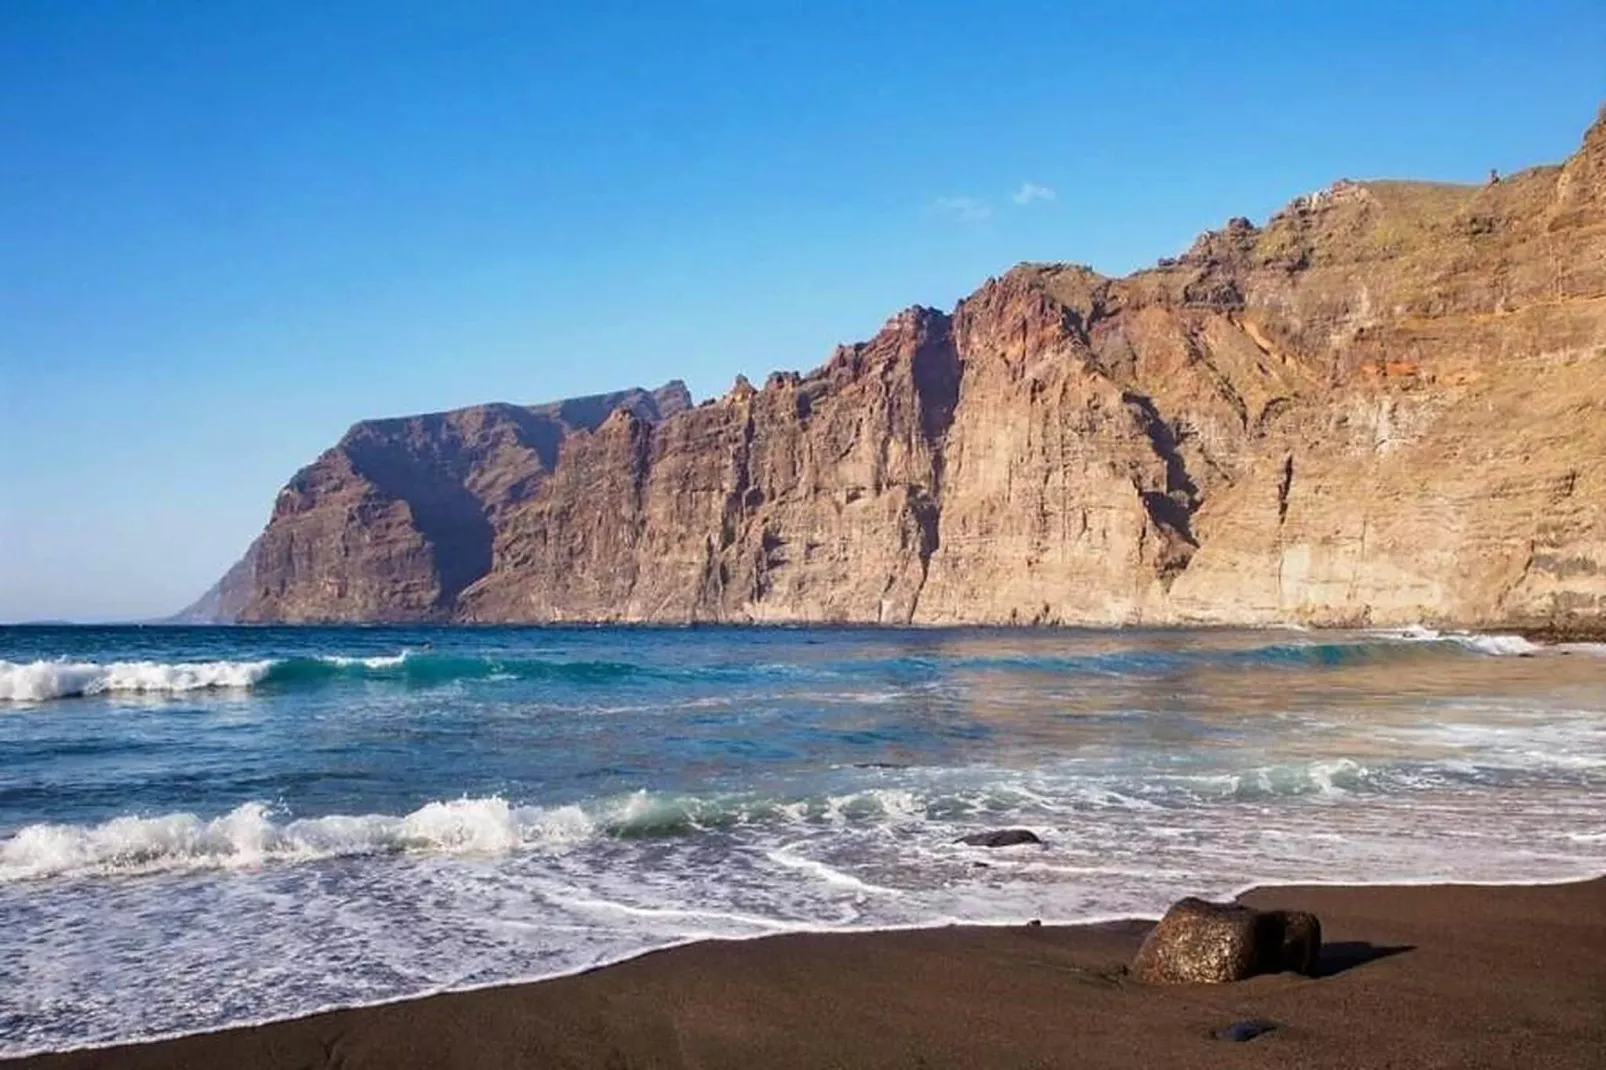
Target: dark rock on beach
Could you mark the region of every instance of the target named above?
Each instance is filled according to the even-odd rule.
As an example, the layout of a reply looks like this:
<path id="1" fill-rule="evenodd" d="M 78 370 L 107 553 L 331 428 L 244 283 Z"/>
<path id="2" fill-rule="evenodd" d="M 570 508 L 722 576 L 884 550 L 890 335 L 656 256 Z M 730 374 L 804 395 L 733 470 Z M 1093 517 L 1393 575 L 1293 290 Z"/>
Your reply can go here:
<path id="1" fill-rule="evenodd" d="M 1307 975 L 1314 975 L 1322 946 L 1322 934 L 1320 920 L 1313 914 L 1295 911 L 1274 911 L 1261 914 L 1262 926 L 1276 930 L 1281 939 L 1272 946 L 1276 953 L 1273 962 L 1262 963 L 1259 972 L 1280 972 L 1289 971 Z"/>
<path id="2" fill-rule="evenodd" d="M 1041 839 L 1028 829 L 1003 829 L 969 834 L 955 841 L 966 845 L 993 848 L 1042 843 Z"/>
<path id="3" fill-rule="evenodd" d="M 1243 979 L 1251 974 L 1256 963 L 1255 942 L 1258 912 L 1250 908 L 1231 904 L 1214 904 L 1190 896 L 1175 903 L 1145 940 L 1133 962 L 1131 974 L 1145 983 L 1219 983 Z"/>
<path id="4" fill-rule="evenodd" d="M 1320 922 L 1314 915 L 1299 912 L 1261 911 L 1238 904 L 1216 904 L 1190 896 L 1175 903 L 1145 940 L 1133 962 L 1131 972 L 1140 981 L 1157 984 L 1188 983 L 1219 983 L 1241 980 L 1258 973 L 1312 972 L 1319 956 L 1321 940 Z"/>
<path id="5" fill-rule="evenodd" d="M 1237 1021 L 1217 1031 L 1212 1035 L 1217 1039 L 1238 1042 L 1246 1042 L 1277 1029 L 1276 1023 L 1260 1020 Z"/>

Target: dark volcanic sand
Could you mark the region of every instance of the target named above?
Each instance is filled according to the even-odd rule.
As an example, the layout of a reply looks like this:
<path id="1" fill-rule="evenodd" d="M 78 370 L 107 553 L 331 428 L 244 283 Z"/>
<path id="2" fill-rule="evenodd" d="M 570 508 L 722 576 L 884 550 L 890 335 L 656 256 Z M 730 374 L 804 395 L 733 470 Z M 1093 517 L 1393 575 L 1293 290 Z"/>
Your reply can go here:
<path id="1" fill-rule="evenodd" d="M 1534 887 L 1272 888 L 1249 893 L 1247 903 L 1319 913 L 1328 941 L 1320 977 L 1274 976 L 1218 987 L 1144 988 L 1122 974 L 1148 923 L 1079 927 L 958 928 L 855 935 L 809 934 L 685 946 L 569 978 L 353 1010 L 146 1045 L 44 1056 L 3 1065 L 34 1068 L 565 1067 L 1166 1067 L 1606 1067 L 1606 878 L 1578 884 Z M 1211 1033 L 1245 1019 L 1278 1023 L 1278 1028 L 1244 1043 L 1213 1039 Z"/>

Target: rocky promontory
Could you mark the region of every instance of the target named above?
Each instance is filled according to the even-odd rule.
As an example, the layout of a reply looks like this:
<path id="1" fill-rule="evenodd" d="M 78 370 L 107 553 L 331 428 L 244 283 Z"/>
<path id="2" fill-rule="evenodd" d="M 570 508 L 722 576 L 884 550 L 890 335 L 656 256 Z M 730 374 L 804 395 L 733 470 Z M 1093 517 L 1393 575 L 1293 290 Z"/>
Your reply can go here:
<path id="1" fill-rule="evenodd" d="M 1295 200 L 1260 227 L 1238 218 L 1153 268 L 1116 280 L 1070 264 L 1020 264 L 946 310 L 912 307 L 808 374 L 778 373 L 696 406 L 681 383 L 538 406 L 496 405 L 360 424 L 286 485 L 251 552 L 190 615 L 240 621 L 591 621 L 1371 624 L 1423 622 L 1565 631 L 1599 628 L 1606 617 L 1606 114 L 1569 160 L 1478 185 L 1348 180 Z"/>

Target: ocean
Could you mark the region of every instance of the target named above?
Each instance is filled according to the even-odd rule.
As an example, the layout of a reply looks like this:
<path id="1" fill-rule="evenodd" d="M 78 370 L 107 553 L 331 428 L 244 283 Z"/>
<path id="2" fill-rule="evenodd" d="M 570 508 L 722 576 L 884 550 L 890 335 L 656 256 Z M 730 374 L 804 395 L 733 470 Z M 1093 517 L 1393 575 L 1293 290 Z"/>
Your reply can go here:
<path id="1" fill-rule="evenodd" d="M 784 932 L 1154 916 L 1182 894 L 1226 896 L 1259 882 L 1541 882 L 1606 873 L 1606 646 L 1539 649 L 1519 638 L 1430 632 L 745 629 L 0 627 L 0 1056 L 168 1035 L 576 971 L 691 940 Z M 993 850 L 955 842 L 970 832 L 1021 827 L 1044 842 Z"/>

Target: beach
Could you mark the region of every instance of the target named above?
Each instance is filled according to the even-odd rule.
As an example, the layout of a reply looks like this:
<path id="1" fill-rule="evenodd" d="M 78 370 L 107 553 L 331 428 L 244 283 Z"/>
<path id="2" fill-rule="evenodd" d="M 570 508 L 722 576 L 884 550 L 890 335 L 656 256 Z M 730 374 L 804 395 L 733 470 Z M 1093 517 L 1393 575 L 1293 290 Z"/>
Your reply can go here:
<path id="1" fill-rule="evenodd" d="M 1606 1043 L 1606 878 L 1560 886 L 1264 887 L 1242 897 L 1253 906 L 1311 910 L 1321 916 L 1327 941 L 1316 978 L 1285 974 L 1214 986 L 1148 987 L 1126 978 L 1123 970 L 1150 923 L 1135 921 L 1083 926 L 950 927 L 877 933 L 805 934 L 691 944 L 566 978 L 426 998 L 146 1044 L 48 1055 L 2 1063 L 17 1070 L 88 1070 L 92 1068 L 280 1068 L 723 1067 L 1600 1067 Z M 1275 1023 L 1277 1028 L 1245 1043 L 1216 1038 L 1212 1032 L 1247 1018 Z"/>
<path id="2" fill-rule="evenodd" d="M 1413 630 L 1124 632 L 529 629 L 104 629 L 12 629 L 0 669 L 12 692 L 0 725 L 0 1058 L 28 1058 L 192 1036 L 142 1056 L 160 1065 L 325 1065 L 324 1044 L 351 1065 L 608 1065 L 756 1065 L 1009 1065 L 1063 1065 L 1069 1057 L 1174 1065 L 1309 1044 L 1314 1065 L 1371 1065 L 1360 1040 L 1431 1059 L 1514 1029 L 1561 1050 L 1588 1037 L 1585 993 L 1600 991 L 1600 885 L 1565 885 L 1605 874 L 1606 662 L 1599 648 L 1538 649 L 1522 638 Z M 1110 919 L 1155 918 L 1183 895 L 1225 899 L 1253 886 L 1256 898 L 1321 914 L 1342 961 L 1359 947 L 1413 947 L 1313 982 L 1271 977 L 1200 996 L 1142 990 L 1121 979 L 1143 927 Z M 1284 1027 L 1244 1046 L 1201 1038 L 1241 1017 L 1268 1017 Z M 978 846 L 1002 829 L 1030 832 L 1012 847 Z M 1372 888 L 1298 891 L 1312 882 Z"/>

